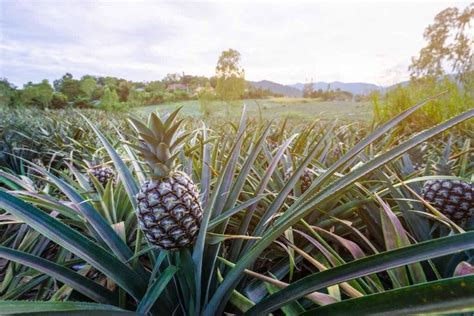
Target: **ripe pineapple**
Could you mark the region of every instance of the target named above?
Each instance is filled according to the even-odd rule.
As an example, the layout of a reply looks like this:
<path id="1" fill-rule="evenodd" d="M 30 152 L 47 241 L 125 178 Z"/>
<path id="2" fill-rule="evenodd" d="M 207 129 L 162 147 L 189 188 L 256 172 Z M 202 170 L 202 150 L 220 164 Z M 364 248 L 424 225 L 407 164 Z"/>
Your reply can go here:
<path id="1" fill-rule="evenodd" d="M 113 170 L 109 167 L 102 165 L 94 165 L 94 166 L 88 169 L 88 173 L 92 175 L 93 175 L 105 188 L 109 181 L 114 181 L 115 179 L 115 175 Z M 92 179 L 90 178 L 89 177 L 89 182 L 92 187 L 93 187 Z"/>
<path id="2" fill-rule="evenodd" d="M 186 135 L 176 135 L 182 121 L 174 122 L 179 109 L 163 121 L 154 113 L 150 114 L 148 127 L 132 117 L 130 120 L 137 130 L 141 141 L 137 148 L 152 171 L 148 180 L 143 183 L 136 197 L 138 207 L 137 211 L 138 223 L 149 242 L 164 250 L 174 250 L 191 245 L 196 239 L 200 226 L 203 213 L 200 201 L 198 188 L 186 174 L 177 170 L 174 164 L 177 154 Z"/>
<path id="3" fill-rule="evenodd" d="M 424 182 L 422 197 L 434 207 L 455 223 L 461 224 L 474 215 L 474 188 L 472 184 L 461 180 L 435 179 Z M 447 148 L 439 163 L 436 164 L 434 168 L 438 175 L 451 175 L 451 164 L 449 161 L 449 149 L 450 145 L 448 144 Z"/>
<path id="4" fill-rule="evenodd" d="M 311 185 L 313 181 L 313 174 L 309 168 L 306 168 L 304 171 L 303 175 L 300 177 L 301 187 L 301 193 L 303 193 L 307 191 Z"/>
<path id="5" fill-rule="evenodd" d="M 457 223 L 461 223 L 465 220 L 468 220 L 474 213 L 474 188 L 472 184 L 461 180 L 446 180 L 436 179 L 434 180 L 430 180 L 425 183 L 423 189 L 423 198 L 452 221 Z"/>
<path id="6" fill-rule="evenodd" d="M 314 178 L 311 169 L 307 168 L 305 168 L 305 169 L 300 177 L 300 190 L 301 194 L 305 192 L 308 190 L 312 183 Z M 293 173 L 293 169 L 291 167 L 286 170 L 284 174 L 284 179 L 286 183 L 290 178 Z"/>

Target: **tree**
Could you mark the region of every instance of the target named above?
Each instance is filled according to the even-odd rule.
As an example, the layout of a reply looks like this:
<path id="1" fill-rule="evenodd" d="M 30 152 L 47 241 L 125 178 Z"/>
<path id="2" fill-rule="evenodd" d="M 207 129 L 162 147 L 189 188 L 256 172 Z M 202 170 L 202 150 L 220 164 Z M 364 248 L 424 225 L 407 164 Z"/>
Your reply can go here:
<path id="1" fill-rule="evenodd" d="M 165 78 L 163 78 L 163 82 L 166 86 L 173 83 L 180 83 L 181 81 L 182 76 L 180 74 L 176 73 L 170 73 L 172 74 L 167 74 Z"/>
<path id="2" fill-rule="evenodd" d="M 240 53 L 233 49 L 228 49 L 230 50 L 223 51 L 220 56 L 216 68 L 216 75 L 217 79 L 216 90 L 217 94 L 221 100 L 225 101 L 229 104 L 240 99 L 244 92 L 245 86 L 245 71 L 240 65 Z"/>
<path id="3" fill-rule="evenodd" d="M 121 80 L 118 85 L 117 89 L 117 93 L 121 102 L 126 102 L 128 99 L 129 94 L 131 89 L 132 89 L 132 84 L 129 82 L 125 80 Z"/>
<path id="4" fill-rule="evenodd" d="M 66 73 L 61 79 L 57 80 L 54 81 L 54 86 L 56 91 L 63 93 L 67 97 L 69 101 L 73 101 L 79 97 L 85 96 L 85 94 L 82 90 L 81 88 L 80 81 L 73 78 L 73 77 L 70 73 Z"/>
<path id="5" fill-rule="evenodd" d="M 163 82 L 159 81 L 154 81 L 150 82 L 146 85 L 145 90 L 147 92 L 164 92 L 165 88 L 165 86 Z"/>
<path id="6" fill-rule="evenodd" d="M 14 85 L 10 83 L 7 79 L 1 79 L 0 82 L 0 106 L 17 106 L 21 104 L 20 96 L 19 92 Z"/>
<path id="7" fill-rule="evenodd" d="M 26 105 L 39 106 L 42 108 L 48 108 L 50 104 L 53 97 L 54 90 L 46 79 L 38 84 L 34 84 L 30 82 L 24 86 L 24 88 L 21 92 L 21 101 Z"/>
<path id="8" fill-rule="evenodd" d="M 313 81 L 311 79 L 311 82 L 308 82 L 304 84 L 303 91 L 303 97 L 306 98 L 312 98 L 314 93 Z"/>
<path id="9" fill-rule="evenodd" d="M 464 83 L 473 79 L 473 53 L 472 49 L 474 44 L 472 28 L 470 27 L 470 23 L 474 16 L 474 2 L 461 11 L 456 7 L 447 8 L 436 15 L 434 22 L 425 29 L 424 35 L 424 39 L 428 42 L 427 46 L 421 49 L 418 57 L 413 57 L 409 69 L 413 78 L 420 77 L 429 77 L 438 78 L 445 73 L 445 67 L 450 67 L 452 71 L 456 73 L 458 78 Z"/>
<path id="10" fill-rule="evenodd" d="M 100 107 L 106 110 L 117 110 L 121 107 L 120 106 L 119 98 L 115 90 L 111 90 L 107 85 L 104 89 L 104 92 L 100 102 Z"/>
<path id="11" fill-rule="evenodd" d="M 68 101 L 66 96 L 63 94 L 59 92 L 54 92 L 52 98 L 51 103 L 50 105 L 52 109 L 60 109 L 64 108 L 68 105 Z"/>
<path id="12" fill-rule="evenodd" d="M 108 89 L 112 89 L 116 90 L 118 86 L 118 80 L 117 78 L 108 76 L 109 77 L 101 78 L 104 86 L 108 86 L 110 88 Z"/>
<path id="13" fill-rule="evenodd" d="M 207 86 L 201 89 L 198 94 L 199 99 L 200 103 L 200 110 L 204 117 L 208 117 L 211 113 L 211 105 L 214 98 L 214 94 L 212 88 L 209 83 Z"/>
<path id="14" fill-rule="evenodd" d="M 81 91 L 85 94 L 86 97 L 90 99 L 97 88 L 97 83 L 95 79 L 93 77 L 89 76 L 85 76 L 81 78 L 80 83 L 80 87 Z"/>
<path id="15" fill-rule="evenodd" d="M 127 104 L 130 107 L 134 107 L 141 106 L 145 104 L 146 98 L 148 93 L 143 91 L 139 91 L 135 89 L 132 89 L 128 95 Z"/>
<path id="16" fill-rule="evenodd" d="M 56 91 L 60 91 L 62 86 L 62 84 L 65 80 L 69 80 L 73 79 L 73 78 L 72 74 L 68 73 L 67 73 L 60 79 L 54 80 L 53 82 L 53 86 Z"/>

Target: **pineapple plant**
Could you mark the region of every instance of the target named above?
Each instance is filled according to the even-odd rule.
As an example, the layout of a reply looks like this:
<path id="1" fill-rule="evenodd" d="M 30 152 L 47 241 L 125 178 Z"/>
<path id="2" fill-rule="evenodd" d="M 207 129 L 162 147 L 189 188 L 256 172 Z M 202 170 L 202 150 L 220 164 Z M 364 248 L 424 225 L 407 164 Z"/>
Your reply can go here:
<path id="1" fill-rule="evenodd" d="M 31 166 L 28 168 L 28 172 L 29 176 L 33 178 L 34 187 L 39 190 L 41 190 L 46 186 L 46 182 L 44 181 L 43 176 L 42 174 L 32 167 Z M 41 167 L 41 168 L 45 168 L 45 166 L 43 162 L 40 158 L 35 158 L 31 161 L 35 164 Z"/>
<path id="2" fill-rule="evenodd" d="M 314 175 L 310 168 L 305 168 L 302 175 L 301 175 L 299 180 L 300 184 L 300 193 L 302 194 L 306 192 L 308 190 L 312 183 L 314 179 Z M 284 179 L 286 183 L 290 178 L 293 173 L 293 168 L 291 167 L 286 170 L 284 174 Z"/>
<path id="3" fill-rule="evenodd" d="M 267 143 L 269 148 L 272 152 L 276 150 L 278 147 L 279 146 L 278 141 L 277 141 L 272 137 L 267 137 Z"/>
<path id="4" fill-rule="evenodd" d="M 133 118 L 129 118 L 138 132 L 140 144 L 137 148 L 150 169 L 149 179 L 142 184 L 136 197 L 138 222 L 148 241 L 160 249 L 167 250 L 176 250 L 193 244 L 198 234 L 203 214 L 198 187 L 187 174 L 177 170 L 175 163 L 178 152 L 187 134 L 178 134 L 181 121 L 175 122 L 179 109 L 174 112 L 163 122 L 155 112 L 150 114 L 148 127 Z"/>
<path id="5" fill-rule="evenodd" d="M 463 180 L 437 179 L 436 179 L 426 181 L 423 187 L 422 195 L 423 199 L 430 203 L 434 207 L 455 223 L 460 224 L 470 219 L 474 213 L 474 189 L 473 184 Z M 433 167 L 437 175 L 451 175 L 452 164 L 449 160 L 450 148 L 449 142 L 445 151 L 439 162 Z"/>
<path id="6" fill-rule="evenodd" d="M 279 129 L 273 129 L 270 134 L 266 139 L 268 147 L 272 152 L 276 150 L 280 145 L 282 143 L 282 139 L 285 128 L 287 123 L 286 120 L 281 123 L 281 125 Z"/>
<path id="7" fill-rule="evenodd" d="M 314 176 L 312 172 L 309 168 L 306 168 L 304 171 L 303 175 L 300 177 L 301 187 L 301 193 L 305 193 L 309 188 L 311 185 L 313 181 Z"/>
<path id="8" fill-rule="evenodd" d="M 426 166 L 426 165 L 424 157 L 426 154 L 428 147 L 426 144 L 421 145 L 423 146 L 418 146 L 414 148 L 408 152 L 408 157 L 409 157 L 415 171 L 425 170 Z"/>
<path id="9" fill-rule="evenodd" d="M 108 183 L 108 182 L 116 180 L 115 179 L 115 174 L 112 168 L 102 164 L 95 164 L 87 169 L 88 173 L 93 176 L 94 176 L 105 188 Z M 92 187 L 94 187 L 91 176 L 90 178 L 89 176 L 89 182 Z"/>

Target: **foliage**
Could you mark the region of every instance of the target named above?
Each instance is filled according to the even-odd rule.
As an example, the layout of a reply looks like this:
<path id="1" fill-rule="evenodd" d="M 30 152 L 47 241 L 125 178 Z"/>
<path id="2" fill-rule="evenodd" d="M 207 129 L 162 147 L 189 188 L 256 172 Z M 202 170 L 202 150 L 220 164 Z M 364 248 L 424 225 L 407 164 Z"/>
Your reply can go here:
<path id="1" fill-rule="evenodd" d="M 245 72 L 240 63 L 240 53 L 234 49 L 230 49 L 222 52 L 218 60 L 216 68 L 216 75 L 217 79 L 216 92 L 219 98 L 227 102 L 231 102 L 240 99 L 244 92 L 245 84 Z"/>
<path id="2" fill-rule="evenodd" d="M 55 90 L 64 94 L 68 99 L 68 101 L 73 101 L 77 98 L 85 95 L 85 93 L 81 88 L 81 82 L 78 80 L 74 79 L 72 75 L 70 73 L 66 73 L 62 78 L 54 81 L 54 86 Z"/>
<path id="3" fill-rule="evenodd" d="M 348 101 L 353 100 L 354 96 L 351 92 L 341 90 L 338 88 L 335 90 L 330 90 L 328 86 L 328 88 L 326 91 L 321 90 L 323 89 L 313 90 L 312 87 L 309 91 L 308 89 L 304 90 L 304 97 L 307 98 L 315 98 L 319 99 L 323 101 L 336 101 L 334 100 L 343 101 Z"/>
<path id="4" fill-rule="evenodd" d="M 14 85 L 10 83 L 7 79 L 3 79 L 1 80 L 0 81 L 0 106 L 16 107 L 17 106 L 21 105 L 20 94 L 19 92 Z"/>
<path id="5" fill-rule="evenodd" d="M 50 107 L 53 109 L 61 109 L 65 108 L 68 104 L 68 102 L 67 97 L 63 94 L 59 92 L 55 92 L 52 97 Z"/>
<path id="6" fill-rule="evenodd" d="M 412 81 L 406 86 L 399 86 L 388 92 L 381 99 L 373 99 L 374 103 L 375 121 L 379 122 L 384 121 L 407 109 L 409 104 L 421 101 L 442 93 L 445 94 L 429 101 L 425 107 L 406 120 L 406 128 L 413 130 L 419 130 L 439 123 L 458 114 L 474 108 L 474 100 L 470 97 L 470 92 L 463 88 L 447 77 L 441 81 L 427 78 L 423 80 Z M 466 122 L 465 127 L 472 126 L 472 122 Z"/>
<path id="7" fill-rule="evenodd" d="M 199 92 L 198 97 L 199 95 L 200 108 L 200 112 L 201 112 L 203 116 L 208 117 L 211 113 L 212 112 L 211 107 L 212 102 L 215 98 L 215 96 L 210 86 L 211 85 L 207 86 Z"/>
<path id="8" fill-rule="evenodd" d="M 425 77 L 425 76 L 438 78 L 445 74 L 445 69 L 448 65 L 453 72 L 457 74 L 459 79 L 465 84 L 469 83 L 472 90 L 474 87 L 473 49 L 474 41 L 471 24 L 474 17 L 474 5 L 472 2 L 463 10 L 453 7 L 448 8 L 437 14 L 433 23 L 427 27 L 424 33 L 424 39 L 428 42 L 427 46 L 421 49 L 418 57 L 412 59 L 412 63 L 410 69 L 413 77 Z"/>
<path id="9" fill-rule="evenodd" d="M 43 80 L 41 83 L 37 84 L 30 83 L 26 84 L 21 92 L 20 97 L 23 104 L 30 106 L 36 106 L 42 108 L 48 108 L 52 100 L 53 96 L 53 89 L 47 80 Z"/>
<path id="10" fill-rule="evenodd" d="M 313 86 L 313 82 L 306 82 L 303 88 L 303 97 L 308 98 L 312 98 L 313 96 L 314 90 Z"/>
<path id="11" fill-rule="evenodd" d="M 87 98 L 91 98 L 94 92 L 97 88 L 97 84 L 95 79 L 93 77 L 89 76 L 85 76 L 80 80 L 79 87 L 80 85 L 80 90 L 84 93 Z"/>
<path id="12" fill-rule="evenodd" d="M 283 95 L 282 94 L 274 93 L 271 91 L 267 89 L 258 88 L 253 86 L 252 85 L 247 83 L 246 88 L 242 96 L 242 99 L 264 99 L 272 97 L 283 97 Z"/>
<path id="13" fill-rule="evenodd" d="M 120 81 L 120 82 L 117 89 L 117 93 L 119 97 L 119 101 L 122 102 L 126 102 L 128 99 L 130 92 L 132 88 L 132 84 L 130 82 L 126 81 Z"/>
<path id="14" fill-rule="evenodd" d="M 347 124 L 316 120 L 307 124 L 288 120 L 272 123 L 252 118 L 245 111 L 238 122 L 214 122 L 209 128 L 199 120 L 186 119 L 189 138 L 177 158 L 181 169 L 200 185 L 204 216 L 197 243 L 178 252 L 159 251 L 147 244 L 137 226 L 134 208 L 137 184 L 144 181 L 143 163 L 133 149 L 137 142 L 122 114 L 86 109 L 79 113 L 66 111 L 34 112 L 25 110 L 0 116 L 0 135 L 14 147 L 34 150 L 45 166 L 31 165 L 32 157 L 23 156 L 24 174 L 5 165 L 0 172 L 0 255 L 0 308 L 11 311 L 33 308 L 26 300 L 40 300 L 34 307 L 36 311 L 100 311 L 187 315 L 213 315 L 226 313 L 260 315 L 279 309 L 285 314 L 309 312 L 318 307 L 321 312 L 354 310 L 356 305 L 373 313 L 408 311 L 415 303 L 426 311 L 441 305 L 448 312 L 473 311 L 464 298 L 472 297 L 474 289 L 462 283 L 472 282 L 472 276 L 453 276 L 458 265 L 474 260 L 470 249 L 474 249 L 472 226 L 459 227 L 435 210 L 425 207 L 420 197 L 421 183 L 436 176 L 431 169 L 415 171 L 407 153 L 427 142 L 429 148 L 421 157 L 428 165 L 442 154 L 447 144 L 452 144 L 450 157 L 456 177 L 470 179 L 473 174 L 471 141 L 466 133 L 448 133 L 450 128 L 474 117 L 474 109 L 417 134 L 397 132 L 397 128 L 426 105 L 420 104 L 408 109 L 383 125 Z M 99 153 L 117 171 L 118 181 L 103 186 L 98 182 L 88 183 L 84 161 Z M 299 191 L 300 176 L 309 167 L 316 179 L 305 193 Z M 270 148 L 269 135 L 277 147 Z M 424 297 L 437 289 L 436 293 L 424 301 Z M 447 296 L 441 289 L 455 293 Z M 33 166 L 36 173 L 27 172 Z"/>
<path id="15" fill-rule="evenodd" d="M 121 106 L 119 98 L 116 91 L 115 90 L 111 90 L 108 86 L 106 86 L 102 97 L 100 101 L 100 106 L 101 108 L 109 111 L 118 110 L 122 107 Z"/>

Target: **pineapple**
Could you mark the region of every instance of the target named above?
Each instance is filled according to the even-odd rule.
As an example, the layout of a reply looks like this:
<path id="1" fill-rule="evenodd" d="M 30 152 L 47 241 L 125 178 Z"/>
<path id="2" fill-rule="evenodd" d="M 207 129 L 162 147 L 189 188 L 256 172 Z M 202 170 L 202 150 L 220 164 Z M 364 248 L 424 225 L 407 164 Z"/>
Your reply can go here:
<path id="1" fill-rule="evenodd" d="M 304 171 L 303 175 L 300 177 L 301 187 L 301 193 L 305 193 L 309 188 L 311 185 L 313 181 L 313 174 L 309 168 L 306 168 Z"/>
<path id="2" fill-rule="evenodd" d="M 193 244 L 198 234 L 203 214 L 198 188 L 189 176 L 182 172 L 178 171 L 174 163 L 179 150 L 186 135 L 176 135 L 182 121 L 174 122 L 179 109 L 163 121 L 154 113 L 150 114 L 148 127 L 132 117 L 130 120 L 138 132 L 141 144 L 137 148 L 151 170 L 150 178 L 142 184 L 136 197 L 138 222 L 148 241 L 163 250 L 176 250 Z"/>
<path id="3" fill-rule="evenodd" d="M 455 223 L 461 224 L 466 221 L 474 214 L 474 188 L 472 184 L 461 180 L 436 179 L 425 182 L 422 193 L 423 199 L 428 202 L 439 211 Z M 450 145 L 449 143 L 443 156 L 434 168 L 438 175 L 451 175 L 451 162 L 449 162 L 449 149 Z"/>
<path id="4" fill-rule="evenodd" d="M 276 141 L 272 138 L 268 137 L 267 139 L 267 143 L 270 150 L 271 151 L 273 152 L 274 151 L 278 148 L 279 145 L 277 141 Z"/>
<path id="5" fill-rule="evenodd" d="M 276 150 L 279 147 L 281 138 L 278 131 L 277 130 L 273 130 L 272 132 L 266 139 L 268 147 L 272 152 Z M 283 126 L 285 125 L 284 123 Z"/>
<path id="6" fill-rule="evenodd" d="M 312 172 L 310 168 L 305 168 L 302 175 L 300 177 L 300 190 L 301 194 L 302 194 L 308 190 L 312 183 L 314 177 Z M 292 167 L 291 167 L 286 170 L 284 174 L 284 179 L 286 183 L 289 180 L 293 173 L 293 171 Z"/>
<path id="7" fill-rule="evenodd" d="M 109 167 L 102 165 L 94 165 L 94 166 L 88 169 L 88 173 L 92 175 L 93 175 L 105 188 L 109 181 L 114 181 L 115 179 L 115 175 L 113 170 Z M 94 187 L 93 183 L 91 178 L 89 178 L 89 182 L 92 187 Z"/>
<path id="8" fill-rule="evenodd" d="M 423 189 L 423 199 L 424 199 L 431 204 L 438 210 L 455 223 L 461 223 L 464 221 L 469 219 L 474 213 L 474 188 L 472 184 L 461 180 L 446 180 L 436 179 L 434 180 L 430 180 L 425 183 Z"/>

